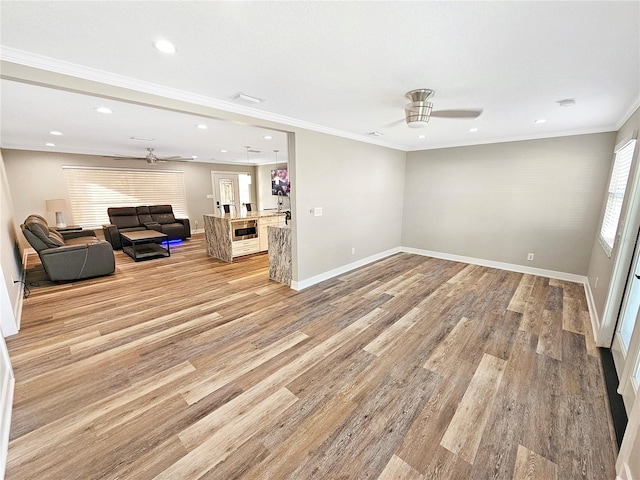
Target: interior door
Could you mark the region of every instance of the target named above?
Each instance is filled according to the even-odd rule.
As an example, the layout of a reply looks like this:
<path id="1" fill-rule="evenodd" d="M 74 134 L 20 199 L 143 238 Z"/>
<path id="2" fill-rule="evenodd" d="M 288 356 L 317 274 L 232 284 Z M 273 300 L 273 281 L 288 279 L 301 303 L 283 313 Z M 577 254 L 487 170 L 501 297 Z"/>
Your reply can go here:
<path id="1" fill-rule="evenodd" d="M 240 205 L 240 192 L 238 179 L 238 175 L 234 173 L 212 172 L 212 180 L 214 196 L 214 205 L 216 213 L 224 213 L 220 207 L 223 205 L 232 205 L 231 209 L 231 213 L 238 214 L 241 212 Z"/>
<path id="2" fill-rule="evenodd" d="M 612 352 L 619 380 L 618 392 L 622 395 L 627 412 L 629 416 L 640 382 L 640 324 L 638 320 L 640 312 L 640 250 L 637 237 L 633 261 L 628 277 L 613 341 Z"/>

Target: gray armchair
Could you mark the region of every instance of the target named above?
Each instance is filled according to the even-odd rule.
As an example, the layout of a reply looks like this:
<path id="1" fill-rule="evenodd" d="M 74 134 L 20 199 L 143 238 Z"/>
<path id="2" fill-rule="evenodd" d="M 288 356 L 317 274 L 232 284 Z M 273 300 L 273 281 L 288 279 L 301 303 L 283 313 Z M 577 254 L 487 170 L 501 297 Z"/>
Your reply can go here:
<path id="1" fill-rule="evenodd" d="M 36 251 L 47 274 L 52 281 L 65 281 L 82 279 L 112 274 L 115 270 L 115 259 L 112 246 L 108 242 L 99 240 L 93 231 L 58 232 L 49 227 L 45 219 L 37 215 L 30 215 L 21 226 L 22 232 L 29 243 Z"/>

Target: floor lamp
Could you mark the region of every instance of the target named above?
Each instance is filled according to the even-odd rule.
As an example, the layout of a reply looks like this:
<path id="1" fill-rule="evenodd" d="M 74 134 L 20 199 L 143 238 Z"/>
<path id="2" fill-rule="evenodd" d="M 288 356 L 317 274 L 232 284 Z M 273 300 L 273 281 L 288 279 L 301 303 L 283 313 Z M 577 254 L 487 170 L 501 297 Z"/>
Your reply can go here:
<path id="1" fill-rule="evenodd" d="M 56 218 L 56 227 L 61 228 L 66 226 L 63 215 L 63 211 L 68 209 L 67 203 L 65 199 L 54 199 L 50 200 L 46 200 L 46 211 L 51 212 L 55 212 Z"/>

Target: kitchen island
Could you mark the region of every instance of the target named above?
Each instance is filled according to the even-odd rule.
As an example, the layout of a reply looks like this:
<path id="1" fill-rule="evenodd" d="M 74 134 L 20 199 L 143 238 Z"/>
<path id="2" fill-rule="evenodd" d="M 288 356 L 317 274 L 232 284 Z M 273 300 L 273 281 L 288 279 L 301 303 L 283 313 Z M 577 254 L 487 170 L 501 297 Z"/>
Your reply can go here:
<path id="1" fill-rule="evenodd" d="M 242 214 L 204 214 L 205 241 L 208 255 L 230 263 L 232 262 L 234 257 L 260 252 L 268 250 L 268 237 L 267 230 L 268 226 L 275 226 L 284 224 L 285 214 L 276 210 L 268 211 L 247 212 Z"/>
<path id="2" fill-rule="evenodd" d="M 269 256 L 269 271 L 270 279 L 287 285 L 291 285 L 292 268 L 291 249 L 291 228 L 287 225 L 268 226 L 269 245 L 270 243 Z"/>

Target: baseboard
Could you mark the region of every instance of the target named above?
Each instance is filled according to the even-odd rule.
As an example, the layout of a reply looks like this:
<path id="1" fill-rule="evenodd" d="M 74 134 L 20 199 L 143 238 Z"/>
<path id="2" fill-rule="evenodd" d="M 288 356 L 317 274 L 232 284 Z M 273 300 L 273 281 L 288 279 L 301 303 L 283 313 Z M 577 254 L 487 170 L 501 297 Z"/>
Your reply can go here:
<path id="1" fill-rule="evenodd" d="M 400 248 L 394 248 L 389 250 L 373 255 L 329 271 L 322 273 L 301 281 L 291 281 L 291 288 L 294 290 L 299 291 L 326 280 L 330 279 L 366 265 L 390 256 L 400 252 Z"/>
<path id="2" fill-rule="evenodd" d="M 20 289 L 18 289 L 18 298 L 15 299 L 14 316 L 17 331 L 15 333 L 19 332 L 21 325 L 21 318 L 24 300 L 24 296 L 26 287 L 26 282 L 27 260 L 28 255 L 37 254 L 33 248 L 27 248 L 23 251 L 22 260 L 22 276 L 20 285 Z"/>
<path id="3" fill-rule="evenodd" d="M 585 278 L 584 285 L 585 294 L 587 302 L 594 339 L 596 346 L 602 346 L 599 341 L 599 337 L 600 323 L 595 305 L 595 302 L 591 288 L 589 283 L 588 278 Z"/>
<path id="4" fill-rule="evenodd" d="M 586 279 L 585 276 L 525 266 L 476 258 L 431 251 L 409 247 L 400 247 L 400 251 L 404 252 L 464 263 L 488 267 L 515 272 L 540 276 L 577 283 L 584 284 Z"/>

